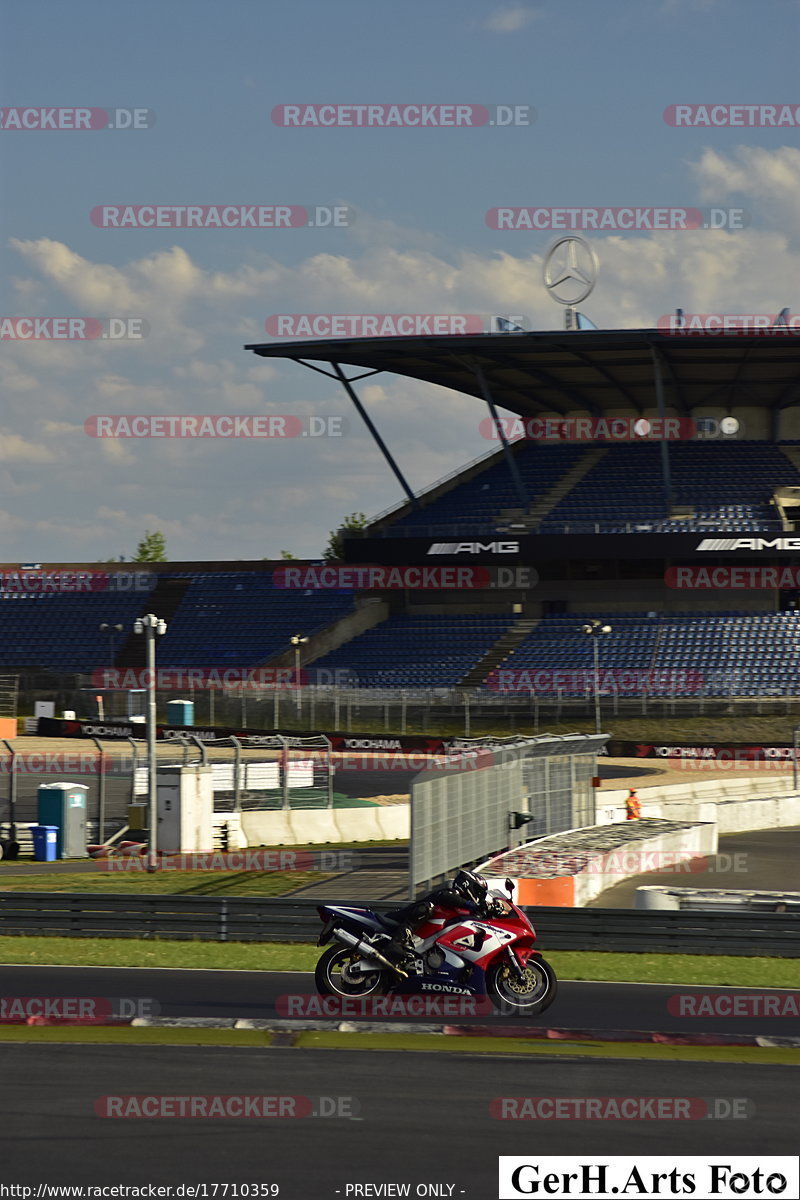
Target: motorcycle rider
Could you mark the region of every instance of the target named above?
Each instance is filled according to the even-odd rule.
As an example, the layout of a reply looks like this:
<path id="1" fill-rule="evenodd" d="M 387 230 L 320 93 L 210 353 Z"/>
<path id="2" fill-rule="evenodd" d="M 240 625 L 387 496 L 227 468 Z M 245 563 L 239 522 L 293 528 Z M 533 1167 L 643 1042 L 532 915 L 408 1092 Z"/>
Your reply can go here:
<path id="1" fill-rule="evenodd" d="M 430 917 L 435 907 L 462 912 L 466 911 L 473 916 L 484 916 L 490 913 L 493 904 L 487 900 L 488 890 L 487 880 L 471 870 L 461 869 L 451 882 L 435 889 L 403 908 L 389 912 L 385 915 L 398 924 L 389 941 L 382 948 L 382 952 L 390 961 L 400 962 L 413 952 L 412 933 Z"/>

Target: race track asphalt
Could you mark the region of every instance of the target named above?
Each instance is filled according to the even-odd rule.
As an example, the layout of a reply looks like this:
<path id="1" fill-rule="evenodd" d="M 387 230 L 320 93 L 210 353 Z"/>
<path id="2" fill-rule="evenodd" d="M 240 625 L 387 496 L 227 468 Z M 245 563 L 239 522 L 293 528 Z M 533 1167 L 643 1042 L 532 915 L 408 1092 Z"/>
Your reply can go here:
<path id="1" fill-rule="evenodd" d="M 84 997 L 123 998 L 148 1002 L 134 1010 L 143 1016 L 241 1018 L 261 1020 L 291 1016 L 285 997 L 317 998 L 312 974 L 300 972 L 278 972 L 34 966 L 1 966 L 0 971 L 0 1002 L 16 997 Z M 588 1030 L 737 1034 L 800 1037 L 800 991 L 773 993 L 795 997 L 780 1008 L 785 1016 L 764 1016 L 764 996 L 774 995 L 768 990 L 703 987 L 692 985 L 613 983 L 561 981 L 556 1001 L 545 1013 L 524 1023 L 543 1027 Z M 745 996 L 739 1007 L 748 1009 L 749 1015 L 717 1015 L 722 1005 L 714 1001 L 712 1016 L 699 997 L 723 994 Z M 471 1018 L 478 1025 L 507 1024 L 509 1019 L 491 1015 Z M 407 1020 L 463 1024 L 464 1020 L 438 1016 L 407 1018 Z M 311 1013 L 321 1018 L 318 1005 Z"/>
<path id="2" fill-rule="evenodd" d="M 208 1047 L 34 1045 L 4 1045 L 0 1105 L 0 1183 L 102 1185 L 279 1184 L 281 1200 L 346 1200 L 348 1184 L 410 1183 L 412 1196 L 420 1183 L 452 1184 L 455 1200 L 489 1200 L 497 1195 L 498 1155 L 571 1154 L 583 1161 L 615 1155 L 753 1155 L 796 1154 L 800 1079 L 795 1067 L 717 1063 L 658 1063 L 613 1061 L 535 1060 L 410 1052 Z M 105 1117 L 102 1097 L 139 1096 L 280 1096 L 328 1097 L 338 1116 L 291 1119 Z M 692 1099 L 682 1119 L 497 1119 L 491 1102 L 513 1097 L 570 1098 L 608 1097 Z M 732 1100 L 742 1117 L 715 1119 L 708 1111 L 730 1114 Z"/>

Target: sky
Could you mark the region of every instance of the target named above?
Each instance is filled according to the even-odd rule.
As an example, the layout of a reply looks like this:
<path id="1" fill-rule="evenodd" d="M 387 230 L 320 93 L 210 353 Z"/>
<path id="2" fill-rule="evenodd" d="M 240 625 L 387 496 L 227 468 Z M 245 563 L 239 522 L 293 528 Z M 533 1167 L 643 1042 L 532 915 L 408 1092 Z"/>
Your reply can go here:
<path id="1" fill-rule="evenodd" d="M 772 313 L 800 309 L 800 86 L 797 74 L 799 0 L 544 0 L 522 4 L 477 0 L 293 0 L 142 0 L 133 7 L 82 0 L 0 3 L 0 288 L 0 561 L 48 563 L 130 557 L 146 530 L 163 532 L 170 561 L 319 557 L 332 530 L 353 511 L 374 515 L 403 500 L 401 489 L 338 383 L 294 363 L 260 359 L 242 347 L 275 339 L 266 322 L 282 315 L 385 314 L 524 315 L 531 330 L 562 329 L 564 316 L 542 285 L 543 259 L 563 230 L 491 227 L 490 209 L 719 208 L 725 229 L 604 229 L 585 234 L 600 260 L 596 288 L 580 308 L 601 328 L 651 327 L 678 306 L 691 313 Z M 478 433 L 485 409 L 477 399 L 393 375 L 357 383 L 359 394 L 415 491 L 495 448 Z M 231 416 L 316 418 L 317 437 L 96 437 L 92 430 L 119 432 L 131 416 L 212 416 L 214 430 L 231 429 Z M 272 220 L 273 205 L 339 210 L 338 223 L 276 227 L 173 227 L 131 227 L 135 206 L 159 206 L 224 207 Z M 311 120 L 314 105 L 401 105 L 410 122 L 418 106 L 462 106 L 461 125 L 345 125 L 279 124 L 286 105 Z M 769 128 L 760 110 L 737 125 L 669 124 L 670 106 L 790 105 L 794 123 Z M 70 122 L 81 109 L 105 109 L 120 128 L 23 128 L 22 121 Z M 471 106 L 499 106 L 495 123 L 475 124 Z M 56 333 L 101 330 L 126 337 L 63 338 Z"/>

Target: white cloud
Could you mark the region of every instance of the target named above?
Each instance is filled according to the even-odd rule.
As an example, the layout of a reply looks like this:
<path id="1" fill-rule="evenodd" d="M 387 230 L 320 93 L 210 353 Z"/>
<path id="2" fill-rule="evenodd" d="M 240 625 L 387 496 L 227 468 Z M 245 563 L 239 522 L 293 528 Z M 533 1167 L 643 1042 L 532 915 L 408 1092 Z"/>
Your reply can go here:
<path id="1" fill-rule="evenodd" d="M 5 428 L 0 428 L 0 461 L 8 463 L 41 464 L 54 462 L 56 458 L 55 454 L 47 447 L 30 441 L 19 435 Z"/>
<path id="2" fill-rule="evenodd" d="M 29 273 L 16 290 L 33 312 L 140 315 L 151 323 L 151 336 L 140 344 L 4 343 L 0 379 L 4 383 L 6 436 L 0 442 L 10 497 L 26 490 L 19 514 L 2 516 L 7 556 L 42 561 L 131 553 L 146 527 L 167 533 L 170 558 L 259 558 L 286 549 L 309 555 L 321 552 L 329 530 L 349 511 L 379 512 L 402 498 L 401 489 L 338 383 L 286 360 L 263 360 L 241 351 L 242 342 L 268 340 L 263 321 L 273 312 L 525 313 L 534 329 L 559 329 L 564 319 L 541 285 L 542 255 L 498 239 L 496 252 L 457 252 L 434 239 L 399 230 L 386 242 L 384 223 L 366 219 L 349 255 L 322 253 L 288 266 L 261 255 L 228 271 L 205 271 L 200 260 L 174 248 L 117 266 L 96 264 L 51 240 L 13 243 Z M 793 300 L 800 271 L 797 198 L 800 193 L 800 150 L 741 147 L 728 153 L 706 149 L 691 166 L 700 203 L 741 205 L 754 213 L 754 226 L 741 231 L 661 233 L 591 237 L 601 262 L 597 288 L 581 307 L 601 327 L 650 327 L 678 306 L 694 312 L 773 312 Z M 354 385 L 413 488 L 420 489 L 495 447 L 477 432 L 486 411 L 482 401 L 405 376 L 381 375 Z M 215 439 L 118 440 L 88 438 L 82 430 L 87 415 L 107 413 L 203 414 L 256 412 L 345 415 L 350 427 L 345 438 L 262 442 Z"/>
<path id="3" fill-rule="evenodd" d="M 800 217 L 800 149 L 786 146 L 773 151 L 753 146 L 739 146 L 732 155 L 724 155 L 717 150 L 706 149 L 699 160 L 691 168 L 697 182 L 702 202 L 712 204 L 734 195 L 745 195 L 758 202 L 752 216 L 761 223 L 768 221 L 778 223 L 785 228 L 797 228 Z"/>
<path id="4" fill-rule="evenodd" d="M 517 5 L 497 10 L 486 19 L 485 26 L 490 32 L 509 33 L 519 31 L 529 25 L 541 15 L 538 11 L 527 6 Z"/>

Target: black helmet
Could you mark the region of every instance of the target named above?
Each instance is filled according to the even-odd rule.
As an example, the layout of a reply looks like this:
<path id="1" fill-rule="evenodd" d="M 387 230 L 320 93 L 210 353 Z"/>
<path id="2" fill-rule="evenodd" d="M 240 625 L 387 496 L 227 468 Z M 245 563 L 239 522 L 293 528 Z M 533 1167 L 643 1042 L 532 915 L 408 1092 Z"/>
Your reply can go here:
<path id="1" fill-rule="evenodd" d="M 470 870 L 460 870 L 456 875 L 453 881 L 452 887 L 455 892 L 476 904 L 481 905 L 485 900 L 488 889 L 487 881 L 481 876 Z"/>

